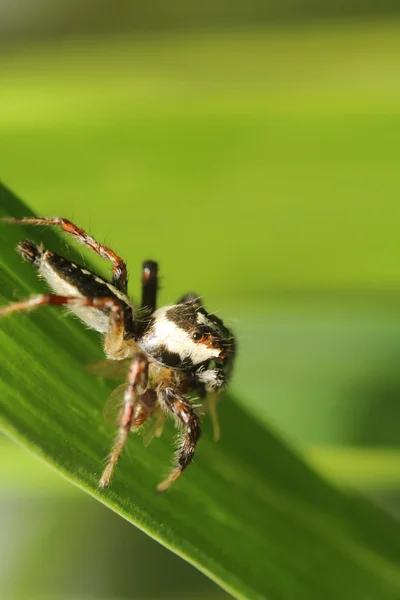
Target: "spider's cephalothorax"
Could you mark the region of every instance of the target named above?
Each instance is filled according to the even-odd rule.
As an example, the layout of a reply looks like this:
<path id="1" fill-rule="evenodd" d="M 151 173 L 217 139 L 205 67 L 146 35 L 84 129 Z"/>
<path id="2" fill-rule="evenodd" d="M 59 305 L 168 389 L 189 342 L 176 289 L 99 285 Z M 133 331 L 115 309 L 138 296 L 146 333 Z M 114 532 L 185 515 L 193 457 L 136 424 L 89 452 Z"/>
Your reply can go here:
<path id="1" fill-rule="evenodd" d="M 4 222 L 33 225 L 59 225 L 63 230 L 113 264 L 112 283 L 81 266 L 28 241 L 21 242 L 17 248 L 22 257 L 38 269 L 39 275 L 45 279 L 55 293 L 35 296 L 0 309 L 0 316 L 22 310 L 34 308 L 45 304 L 65 306 L 92 328 L 104 335 L 104 349 L 109 360 L 101 362 L 99 373 L 105 376 L 110 367 L 123 364 L 128 358 L 129 366 L 118 425 L 118 435 L 99 484 L 103 488 L 109 485 L 114 466 L 118 460 L 130 431 L 139 427 L 151 416 L 157 417 L 157 436 L 166 415 L 171 414 L 182 431 L 174 466 L 167 479 L 158 486 L 158 491 L 164 491 L 175 481 L 192 460 L 201 431 L 196 409 L 187 394 L 193 392 L 202 398 L 207 394 L 210 412 L 213 420 L 215 437 L 219 435 L 215 406 L 218 393 L 225 387 L 230 376 L 235 355 L 235 341 L 232 334 L 218 317 L 206 312 L 198 297 L 189 293 L 176 304 L 156 309 L 157 281 L 158 265 L 152 261 L 144 261 L 142 272 L 142 304 L 138 310 L 127 295 L 127 272 L 125 262 L 112 251 L 66 219 L 32 217 L 20 219 L 0 219 Z"/>
<path id="2" fill-rule="evenodd" d="M 219 318 L 206 312 L 197 299 L 184 300 L 178 304 L 167 306 L 159 309 L 154 312 L 148 325 L 143 334 L 138 340 L 138 345 L 158 362 L 166 366 L 192 372 L 198 380 L 205 383 L 208 391 L 223 386 L 234 355 L 234 341 L 232 335 Z M 212 361 L 215 365 L 213 369 L 208 368 Z"/>

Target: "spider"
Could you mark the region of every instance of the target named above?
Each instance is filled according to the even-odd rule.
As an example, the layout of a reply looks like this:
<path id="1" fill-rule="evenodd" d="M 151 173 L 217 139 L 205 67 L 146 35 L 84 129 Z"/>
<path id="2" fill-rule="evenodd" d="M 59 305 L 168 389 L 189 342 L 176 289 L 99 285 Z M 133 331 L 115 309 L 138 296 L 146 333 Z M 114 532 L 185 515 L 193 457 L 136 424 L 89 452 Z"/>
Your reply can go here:
<path id="1" fill-rule="evenodd" d="M 137 307 L 127 295 L 127 269 L 124 260 L 107 247 L 101 244 L 67 219 L 56 217 L 30 217 L 26 218 L 2 218 L 2 222 L 25 225 L 59 226 L 67 233 L 105 259 L 112 263 L 112 282 L 69 260 L 27 240 L 21 242 L 17 248 L 23 259 L 32 264 L 38 271 L 39 276 L 45 279 L 55 293 L 36 295 L 22 301 L 13 303 L 0 309 L 0 316 L 45 305 L 65 306 L 91 328 L 103 334 L 105 354 L 108 360 L 99 362 L 94 372 L 107 375 L 116 364 L 129 363 L 118 423 L 118 433 L 99 483 L 101 489 L 109 486 L 113 472 L 131 430 L 139 429 L 150 416 L 158 417 L 156 436 L 161 434 L 160 427 L 168 415 L 172 416 L 181 431 L 173 466 L 167 478 L 156 487 L 158 491 L 163 492 L 178 478 L 193 459 L 195 448 L 201 434 L 200 419 L 196 411 L 201 405 L 195 405 L 188 394 L 194 393 L 203 400 L 208 396 L 209 407 L 214 427 L 214 437 L 219 438 L 219 428 L 215 408 L 218 395 L 225 387 L 231 374 L 236 346 L 234 336 L 218 317 L 207 312 L 196 294 L 186 294 L 175 304 L 156 309 L 159 265 L 150 259 L 142 263 L 142 296 L 141 307 Z"/>

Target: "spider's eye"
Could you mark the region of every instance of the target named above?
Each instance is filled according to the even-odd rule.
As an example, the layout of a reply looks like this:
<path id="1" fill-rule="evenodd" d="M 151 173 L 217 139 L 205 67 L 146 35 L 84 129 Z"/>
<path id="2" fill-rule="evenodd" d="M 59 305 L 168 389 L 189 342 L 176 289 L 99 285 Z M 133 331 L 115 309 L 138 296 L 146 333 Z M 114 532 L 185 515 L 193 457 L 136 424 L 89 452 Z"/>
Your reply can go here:
<path id="1" fill-rule="evenodd" d="M 199 341 L 204 337 L 202 333 L 198 331 L 197 331 L 193 333 L 192 337 L 194 341 Z"/>

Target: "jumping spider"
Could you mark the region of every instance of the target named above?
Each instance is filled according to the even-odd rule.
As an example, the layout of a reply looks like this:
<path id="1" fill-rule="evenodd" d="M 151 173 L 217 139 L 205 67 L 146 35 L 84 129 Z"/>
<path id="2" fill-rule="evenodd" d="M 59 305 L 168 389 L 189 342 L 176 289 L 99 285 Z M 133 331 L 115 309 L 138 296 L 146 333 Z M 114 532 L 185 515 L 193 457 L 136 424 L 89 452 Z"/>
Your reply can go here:
<path id="1" fill-rule="evenodd" d="M 129 366 L 118 423 L 118 433 L 106 466 L 99 482 L 101 488 L 107 487 L 130 431 L 139 428 L 151 416 L 157 416 L 161 425 L 167 415 L 173 415 L 176 424 L 182 429 L 173 467 L 167 479 L 158 485 L 157 490 L 164 491 L 177 479 L 192 460 L 201 431 L 196 407 L 186 394 L 193 393 L 203 399 L 208 394 L 209 406 L 214 425 L 214 435 L 218 437 L 218 425 L 215 408 L 217 396 L 226 385 L 231 372 L 235 353 L 235 338 L 219 318 L 206 312 L 199 299 L 193 294 L 184 295 L 176 304 L 156 309 L 158 264 L 152 261 L 144 261 L 142 268 L 142 303 L 138 309 L 127 295 L 127 269 L 124 261 L 109 248 L 100 244 L 85 232 L 66 219 L 54 217 L 48 218 L 29 217 L 20 219 L 2 218 L 2 222 L 26 225 L 60 226 L 62 230 L 113 264 L 112 283 L 81 266 L 65 258 L 28 241 L 22 241 L 17 248 L 22 257 L 36 268 L 55 293 L 37 295 L 0 309 L 0 316 L 45 305 L 65 306 L 90 327 L 104 335 L 104 348 L 108 361 L 100 361 L 100 374 L 117 361 L 128 361 Z"/>

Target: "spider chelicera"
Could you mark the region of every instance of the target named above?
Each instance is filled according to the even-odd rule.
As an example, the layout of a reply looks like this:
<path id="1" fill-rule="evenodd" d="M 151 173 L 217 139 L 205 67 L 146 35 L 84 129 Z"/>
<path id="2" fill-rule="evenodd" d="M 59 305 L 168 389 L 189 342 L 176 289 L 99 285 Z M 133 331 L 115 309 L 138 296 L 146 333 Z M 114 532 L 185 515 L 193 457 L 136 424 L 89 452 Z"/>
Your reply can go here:
<path id="1" fill-rule="evenodd" d="M 127 269 L 124 261 L 109 248 L 99 243 L 84 231 L 66 219 L 55 217 L 31 217 L 18 219 L 4 218 L 0 222 L 27 225 L 60 226 L 62 230 L 113 264 L 112 283 L 83 267 L 32 242 L 22 241 L 17 248 L 22 257 L 34 266 L 55 293 L 37 295 L 20 302 L 16 302 L 0 309 L 0 316 L 45 305 L 65 306 L 90 327 L 104 335 L 104 350 L 108 360 L 100 362 L 94 370 L 105 375 L 113 364 L 129 363 L 118 424 L 118 433 L 107 463 L 99 482 L 101 488 L 107 487 L 130 431 L 140 428 L 149 417 L 158 417 L 158 434 L 166 416 L 171 414 L 181 431 L 173 468 L 167 478 L 157 486 L 157 491 L 165 491 L 192 461 L 196 445 L 201 433 L 199 415 L 189 393 L 203 399 L 208 396 L 209 407 L 214 426 L 214 438 L 219 436 L 215 405 L 218 395 L 225 387 L 231 374 L 236 346 L 234 336 L 218 317 L 207 312 L 196 295 L 187 293 L 175 304 L 156 309 L 158 264 L 153 261 L 144 261 L 142 268 L 142 306 L 137 308 L 127 294 Z"/>

